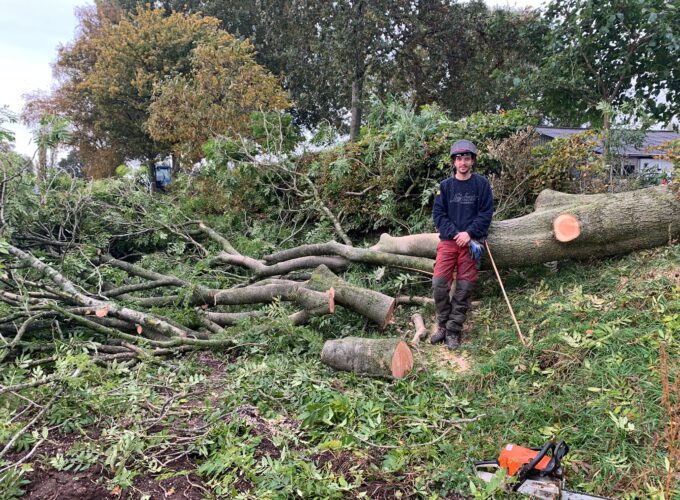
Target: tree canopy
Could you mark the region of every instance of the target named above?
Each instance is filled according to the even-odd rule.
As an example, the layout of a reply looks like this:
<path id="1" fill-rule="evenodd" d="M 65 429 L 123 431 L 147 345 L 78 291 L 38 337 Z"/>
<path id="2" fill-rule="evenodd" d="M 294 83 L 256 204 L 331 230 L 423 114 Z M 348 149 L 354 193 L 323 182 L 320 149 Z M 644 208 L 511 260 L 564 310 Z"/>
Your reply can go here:
<path id="1" fill-rule="evenodd" d="M 602 114 L 598 108 L 599 103 L 617 107 L 627 105 L 640 107 L 639 111 L 648 113 L 660 120 L 669 121 L 680 109 L 679 99 L 680 83 L 679 67 L 680 57 L 680 10 L 675 3 L 662 0 L 619 0 L 611 2 L 595 2 L 588 0 L 563 0 L 550 3 L 544 15 L 550 27 L 545 36 L 545 57 L 533 79 L 534 91 L 539 100 L 538 106 L 552 118 L 571 124 L 587 122 L 602 123 Z"/>
<path id="2" fill-rule="evenodd" d="M 55 69 L 61 82 L 55 93 L 42 101 L 38 108 L 54 110 L 71 118 L 76 128 L 75 140 L 86 158 L 95 150 L 109 152 L 94 171 L 86 167 L 86 174 L 97 176 L 109 175 L 122 159 L 152 160 L 172 153 L 179 154 L 191 161 L 198 159 L 201 144 L 213 134 L 240 132 L 251 111 L 283 109 L 288 106 L 287 98 L 274 77 L 255 63 L 251 45 L 235 38 L 220 28 L 218 19 L 195 14 L 173 13 L 165 15 L 163 10 L 143 8 L 136 13 L 127 15 L 105 3 L 82 9 L 79 35 L 73 43 L 60 49 Z"/>
<path id="3" fill-rule="evenodd" d="M 351 114 L 350 132 L 356 137 L 367 95 L 407 97 L 417 104 L 441 103 L 457 118 L 473 112 L 512 106 L 516 101 L 515 88 L 503 77 L 509 74 L 524 76 L 535 65 L 540 31 L 540 16 L 529 11 L 491 10 L 481 0 L 463 3 L 428 0 L 388 0 L 370 1 L 344 0 L 336 2 L 263 0 L 256 2 L 237 0 L 231 2 L 184 0 L 163 2 L 166 14 L 174 9 L 203 12 L 220 19 L 227 31 L 237 36 L 250 38 L 257 52 L 257 61 L 279 76 L 294 101 L 293 111 L 299 124 L 315 125 L 325 120 L 337 126 Z M 130 0 L 123 2 L 127 10 L 134 10 L 141 2 Z"/>

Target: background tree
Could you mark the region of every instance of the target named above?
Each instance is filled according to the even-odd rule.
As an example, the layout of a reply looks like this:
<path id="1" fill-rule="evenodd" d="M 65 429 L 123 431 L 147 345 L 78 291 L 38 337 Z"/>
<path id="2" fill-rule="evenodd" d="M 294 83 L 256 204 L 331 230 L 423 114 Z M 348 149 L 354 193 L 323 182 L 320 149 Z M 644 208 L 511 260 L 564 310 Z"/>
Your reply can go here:
<path id="1" fill-rule="evenodd" d="M 157 99 L 169 106 L 177 96 L 178 85 L 188 85 L 185 97 L 194 99 L 191 105 L 196 105 L 200 92 L 210 90 L 211 94 L 203 102 L 206 106 L 195 108 L 199 112 L 209 109 L 212 117 L 222 112 L 232 119 L 237 116 L 247 116 L 251 110 L 271 104 L 277 109 L 285 105 L 285 98 L 271 77 L 254 63 L 250 46 L 237 40 L 219 28 L 219 20 L 195 14 L 172 13 L 166 16 L 164 10 L 143 8 L 136 14 L 124 15 L 122 10 L 109 2 L 102 2 L 80 11 L 80 26 L 77 38 L 71 45 L 61 48 L 55 70 L 60 80 L 59 88 L 49 97 L 32 104 L 34 109 L 49 109 L 72 119 L 76 127 L 76 144 L 86 165 L 90 156 L 95 154 L 101 159 L 95 171 L 86 167 L 86 175 L 107 176 L 125 159 L 152 161 L 178 150 L 195 152 L 195 144 L 189 149 L 186 135 L 181 133 L 177 122 L 159 103 L 155 107 L 154 135 L 150 133 L 149 122 L 152 105 Z M 238 86 L 238 93 L 229 94 L 226 87 L 206 89 L 206 57 L 218 57 L 210 62 L 222 71 L 208 76 L 214 79 L 229 75 L 229 82 Z M 228 132 L 224 122 L 210 120 L 206 123 L 192 117 L 191 125 L 195 127 L 196 142 L 210 135 Z M 250 82 L 251 94 L 242 91 Z M 185 102 L 183 119 L 189 119 Z M 231 102 L 233 98 L 247 99 L 243 102 Z"/>
<path id="2" fill-rule="evenodd" d="M 60 147 L 69 143 L 72 139 L 72 135 L 69 122 L 65 118 L 53 115 L 46 115 L 40 118 L 37 128 L 33 131 L 33 139 L 37 146 L 38 150 L 38 160 L 36 166 L 36 177 L 39 182 L 44 179 L 48 168 L 54 167 L 57 153 Z"/>
<path id="3" fill-rule="evenodd" d="M 264 0 L 260 2 L 201 2 L 199 7 L 221 19 L 228 31 L 251 38 L 258 52 L 258 61 L 284 78 L 284 85 L 296 102 L 296 110 L 299 121 L 311 125 L 325 119 L 339 126 L 348 111 L 351 115 L 349 129 L 351 140 L 357 137 L 361 123 L 367 79 L 380 68 L 381 61 L 388 60 L 402 34 L 400 25 L 410 4 L 404 0 L 341 0 L 337 2 Z"/>
<path id="4" fill-rule="evenodd" d="M 418 104 L 442 103 L 456 118 L 475 111 L 484 111 L 512 105 L 514 87 L 504 75 L 522 76 L 532 69 L 540 38 L 538 16 L 527 11 L 517 12 L 490 9 L 481 1 L 463 3 L 428 0 L 409 1 L 399 0 L 325 2 L 309 0 L 211 1 L 178 0 L 163 3 L 167 9 L 200 10 L 220 19 L 228 32 L 251 40 L 257 51 L 256 60 L 279 76 L 294 101 L 293 113 L 299 123 L 313 126 L 325 120 L 338 127 L 350 116 L 349 132 L 352 138 L 358 134 L 367 94 L 406 96 Z M 124 2 L 124 8 L 134 10 L 140 2 L 128 0 Z"/>
<path id="5" fill-rule="evenodd" d="M 173 153 L 192 162 L 198 161 L 202 156 L 202 146 L 216 133 L 249 134 L 250 114 L 261 109 L 282 110 L 288 107 L 289 103 L 276 78 L 255 62 L 252 47 L 247 41 L 242 42 L 223 31 L 219 37 L 195 48 L 191 56 L 191 73 L 183 74 L 156 84 L 146 126 L 151 137 L 158 141 L 172 144 Z"/>
<path id="6" fill-rule="evenodd" d="M 587 0 L 562 0 L 550 3 L 545 14 L 549 27 L 545 40 L 545 59 L 532 81 L 534 92 L 539 100 L 539 105 L 556 123 L 578 124 L 588 121 L 609 128 L 611 115 L 600 110 L 634 104 L 639 105 L 638 113 L 647 113 L 661 120 L 668 120 L 678 112 L 678 63 L 680 59 L 680 43 L 677 5 L 664 0 L 619 0 L 608 2 L 594 2 Z M 665 94 L 668 105 L 659 105 L 659 99 Z"/>
<path id="7" fill-rule="evenodd" d="M 10 149 L 15 139 L 15 134 L 9 129 L 4 126 L 6 124 L 16 123 L 16 117 L 9 109 L 7 105 L 0 107 L 0 153 Z"/>
<path id="8" fill-rule="evenodd" d="M 59 48 L 57 60 L 53 67 L 54 75 L 57 81 L 56 89 L 50 94 L 35 93 L 26 96 L 26 105 L 22 114 L 23 121 L 35 127 L 44 115 L 67 116 L 71 120 L 73 136 L 72 143 L 83 160 L 85 176 L 101 178 L 111 174 L 117 165 L 125 160 L 125 144 L 115 140 L 104 125 L 108 117 L 106 109 L 97 106 L 92 90 L 86 84 L 86 77 L 94 71 L 105 27 L 120 20 L 124 12 L 112 2 L 98 1 L 94 5 L 75 9 L 78 22 L 76 39 L 71 43 Z"/>
<path id="9" fill-rule="evenodd" d="M 403 45 L 394 59 L 394 68 L 383 72 L 383 78 L 389 79 L 379 86 L 397 95 L 411 95 L 417 105 L 438 103 L 455 119 L 477 112 L 494 111 L 499 108 L 510 109 L 516 106 L 521 90 L 512 82 L 516 78 L 522 78 L 535 70 L 539 57 L 545 25 L 537 11 L 521 10 L 489 9 L 482 0 L 463 3 L 420 0 Z"/>

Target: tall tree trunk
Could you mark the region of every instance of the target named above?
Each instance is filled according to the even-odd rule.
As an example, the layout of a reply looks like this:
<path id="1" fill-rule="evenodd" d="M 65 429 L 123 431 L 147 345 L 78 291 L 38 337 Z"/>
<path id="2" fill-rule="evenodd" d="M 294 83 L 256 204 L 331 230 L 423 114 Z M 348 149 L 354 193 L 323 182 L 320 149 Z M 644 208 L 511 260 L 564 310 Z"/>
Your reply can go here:
<path id="1" fill-rule="evenodd" d="M 171 156 L 171 171 L 173 176 L 174 176 L 180 171 L 181 167 L 181 163 L 179 158 L 174 152 Z"/>
<path id="2" fill-rule="evenodd" d="M 155 160 L 156 156 L 147 155 L 147 159 L 148 167 L 148 172 L 150 184 L 150 192 L 154 194 L 157 190 L 156 181 L 155 164 Z"/>
<path id="3" fill-rule="evenodd" d="M 610 146 L 610 131 L 611 127 L 610 116 L 610 111 L 607 107 L 603 112 L 603 131 L 604 135 L 603 140 L 603 154 L 606 164 L 609 168 L 609 190 L 612 194 L 614 192 L 613 183 L 613 171 L 614 165 L 611 157 Z"/>
<path id="4" fill-rule="evenodd" d="M 360 1 L 356 3 L 353 34 L 354 49 L 353 73 L 351 112 L 350 133 L 350 141 L 355 141 L 358 137 L 360 132 L 362 116 L 362 105 L 363 91 L 366 69 L 366 48 L 364 45 L 364 22 L 365 1 Z"/>
<path id="5" fill-rule="evenodd" d="M 354 141 L 358 138 L 360 131 L 362 116 L 362 99 L 364 79 L 364 73 L 362 69 L 359 76 L 355 72 L 355 79 L 352 85 L 352 103 L 351 112 L 350 135 L 350 141 Z"/>
<path id="6" fill-rule="evenodd" d="M 36 178 L 38 183 L 45 179 L 46 174 L 47 170 L 47 150 L 46 146 L 40 145 L 38 152 L 38 162 L 36 170 Z"/>

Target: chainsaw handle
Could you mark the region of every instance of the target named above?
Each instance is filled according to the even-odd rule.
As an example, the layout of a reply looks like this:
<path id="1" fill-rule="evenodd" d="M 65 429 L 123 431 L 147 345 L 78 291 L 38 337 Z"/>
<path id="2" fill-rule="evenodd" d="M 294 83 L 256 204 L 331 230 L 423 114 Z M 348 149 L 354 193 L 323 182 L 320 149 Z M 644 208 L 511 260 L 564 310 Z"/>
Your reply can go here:
<path id="1" fill-rule="evenodd" d="M 526 466 L 526 471 L 529 472 L 534 469 L 539 462 L 545 457 L 550 450 L 554 450 L 555 446 L 555 442 L 549 441 L 545 443 L 538 453 Z"/>
<path id="2" fill-rule="evenodd" d="M 497 459 L 493 459 L 495 460 L 489 460 L 477 461 L 473 462 L 473 466 L 476 467 L 490 466 L 492 465 L 498 467 L 499 467 L 499 463 Z"/>
<path id="3" fill-rule="evenodd" d="M 555 450 L 555 443 L 552 441 L 547 441 L 543 446 L 536 455 L 531 461 L 521 468 L 517 475 L 518 480 L 513 487 L 513 491 L 517 491 L 526 480 L 529 474 L 547 454 L 551 450 Z"/>
<path id="4" fill-rule="evenodd" d="M 569 447 L 563 440 L 555 444 L 552 453 L 552 458 L 548 464 L 541 473 L 541 475 L 547 475 L 554 474 L 558 477 L 562 477 L 561 462 L 562 458 L 568 453 Z"/>

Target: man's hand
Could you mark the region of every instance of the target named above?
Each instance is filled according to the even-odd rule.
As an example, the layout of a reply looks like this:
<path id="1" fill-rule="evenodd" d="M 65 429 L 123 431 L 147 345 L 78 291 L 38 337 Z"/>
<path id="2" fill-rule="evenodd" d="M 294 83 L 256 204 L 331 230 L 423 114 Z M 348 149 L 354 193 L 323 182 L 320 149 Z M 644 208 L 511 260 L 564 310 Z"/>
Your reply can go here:
<path id="1" fill-rule="evenodd" d="M 459 232 L 454 239 L 459 246 L 463 247 L 467 246 L 471 238 L 468 232 Z"/>

